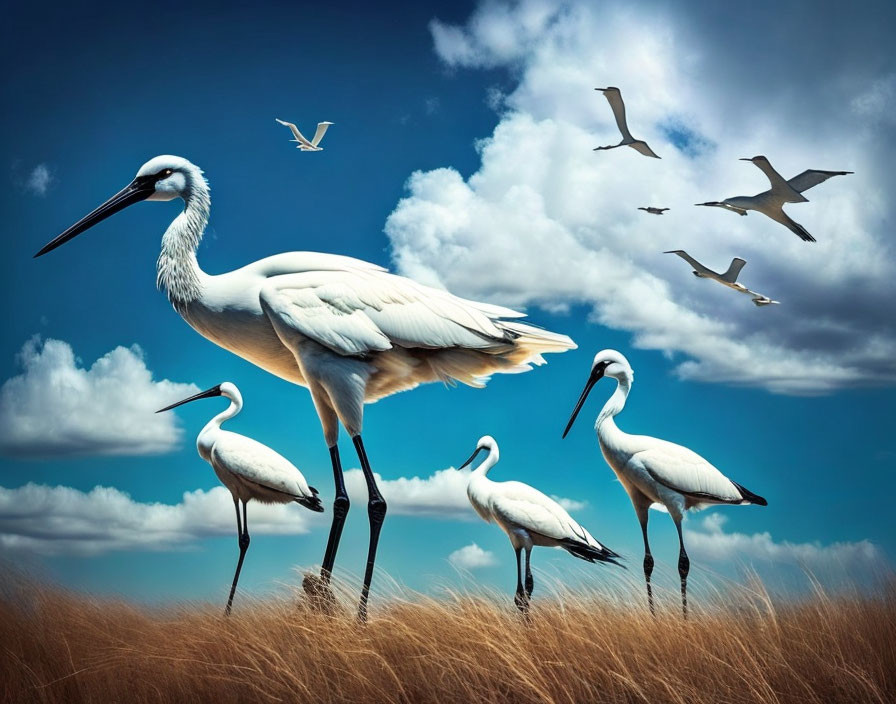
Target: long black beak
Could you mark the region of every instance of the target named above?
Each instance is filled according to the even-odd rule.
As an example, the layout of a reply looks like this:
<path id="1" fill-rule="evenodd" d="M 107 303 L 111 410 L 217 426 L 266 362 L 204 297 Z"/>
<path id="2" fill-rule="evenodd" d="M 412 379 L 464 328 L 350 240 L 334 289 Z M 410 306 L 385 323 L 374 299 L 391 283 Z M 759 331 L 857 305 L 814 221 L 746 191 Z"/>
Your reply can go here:
<path id="1" fill-rule="evenodd" d="M 738 160 L 748 161 L 752 161 L 752 158 L 741 158 Z"/>
<path id="2" fill-rule="evenodd" d="M 462 469 L 466 467 L 472 463 L 478 455 L 484 448 L 477 447 L 473 453 L 464 463 L 457 467 L 458 470 Z"/>
<path id="3" fill-rule="evenodd" d="M 156 413 L 159 413 L 170 410 L 174 408 L 192 401 L 204 398 L 213 397 L 222 395 L 220 385 L 216 385 L 216 386 L 201 392 L 195 395 L 158 410 Z"/>
<path id="4" fill-rule="evenodd" d="M 133 181 L 123 189 L 55 238 L 33 256 L 37 258 L 62 245 L 93 226 L 130 205 L 144 200 L 155 191 L 155 182 L 149 179 L 141 178 Z"/>
<path id="5" fill-rule="evenodd" d="M 602 366 L 593 369 L 572 413 L 567 425 L 561 437 L 565 439 L 590 392 L 593 387 L 604 375 L 604 367 Z"/>

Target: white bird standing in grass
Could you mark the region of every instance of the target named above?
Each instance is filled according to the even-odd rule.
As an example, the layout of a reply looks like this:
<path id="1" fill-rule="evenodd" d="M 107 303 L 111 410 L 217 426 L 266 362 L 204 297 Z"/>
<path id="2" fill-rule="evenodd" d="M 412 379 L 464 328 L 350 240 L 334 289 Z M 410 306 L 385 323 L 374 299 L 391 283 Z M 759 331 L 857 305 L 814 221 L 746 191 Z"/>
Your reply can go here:
<path id="1" fill-rule="evenodd" d="M 195 255 L 210 214 L 209 188 L 200 169 L 182 157 L 164 155 L 146 162 L 128 186 L 47 244 L 35 256 L 46 254 L 128 205 L 144 200 L 166 201 L 181 198 L 186 205 L 163 234 L 156 280 L 183 319 L 205 338 L 279 377 L 309 388 L 330 452 L 336 490 L 333 521 L 319 579 L 308 575 L 303 583 L 309 594 L 333 600 L 329 581 L 349 505 L 337 445 L 340 422 L 352 439 L 367 483 L 370 542 L 358 614 L 364 619 L 378 541 L 387 506 L 380 493 L 361 438 L 364 404 L 427 382 L 455 382 L 482 388 L 491 374 L 521 372 L 543 362 L 542 353 L 564 351 L 576 347 L 570 338 L 512 320 L 524 315 L 508 309 L 468 300 L 390 273 L 376 265 L 348 257 L 314 252 L 292 252 L 271 256 L 225 274 L 209 275 L 200 268 Z"/>
<path id="2" fill-rule="evenodd" d="M 801 225 L 790 218 L 783 210 L 784 203 L 794 203 L 809 202 L 801 193 L 835 176 L 846 175 L 854 173 L 849 171 L 835 171 L 807 170 L 789 180 L 784 180 L 772 166 L 766 157 L 761 155 L 751 158 L 740 159 L 751 162 L 763 171 L 771 183 L 771 189 L 754 196 L 736 196 L 722 201 L 701 203 L 695 205 L 719 207 L 747 216 L 747 210 L 754 210 L 785 226 L 806 242 L 816 242 L 815 238 Z"/>
<path id="3" fill-rule="evenodd" d="M 491 436 L 484 436 L 478 441 L 475 451 L 458 469 L 462 469 L 472 463 L 481 451 L 488 451 L 488 456 L 471 474 L 467 489 L 467 495 L 476 512 L 487 522 L 495 522 L 508 536 L 516 554 L 517 570 L 516 605 L 522 611 L 527 611 L 534 584 L 530 566 L 530 557 L 533 546 L 560 547 L 577 557 L 592 563 L 597 561 L 618 564 L 614 559 L 620 556 L 600 543 L 583 527 L 575 521 L 559 503 L 529 485 L 516 481 L 495 482 L 487 478 L 488 471 L 500 460 L 497 442 Z M 521 551 L 525 551 L 525 587 L 522 579 Z"/>
<path id="4" fill-rule="evenodd" d="M 605 88 L 595 88 L 595 90 L 601 91 L 610 104 L 613 113 L 619 130 L 623 138 L 618 144 L 598 147 L 593 150 L 608 150 L 623 146 L 629 146 L 643 155 L 659 159 L 660 157 L 649 147 L 645 141 L 634 138 L 631 134 L 627 125 L 625 106 L 619 88 L 613 86 Z"/>
<path id="5" fill-rule="evenodd" d="M 680 543 L 679 568 L 683 614 L 687 616 L 686 582 L 689 569 L 689 561 L 683 541 L 681 522 L 685 511 L 715 504 L 753 504 L 767 506 L 766 500 L 725 477 L 717 468 L 688 448 L 649 436 L 630 435 L 618 429 L 614 419 L 623 409 L 633 381 L 633 370 L 624 356 L 615 350 L 603 350 L 595 356 L 588 380 L 563 433 L 566 437 L 593 386 L 605 375 L 618 381 L 616 389 L 597 417 L 595 427 L 602 454 L 629 495 L 641 526 L 645 549 L 644 567 L 649 607 L 653 614 L 654 608 L 650 579 L 654 564 L 647 536 L 648 509 L 655 504 L 665 507 L 675 523 Z"/>
<path id="6" fill-rule="evenodd" d="M 295 124 L 275 118 L 276 122 L 289 128 L 295 137 L 292 141 L 297 142 L 297 148 L 304 151 L 321 151 L 324 149 L 318 146 L 329 126 L 335 123 L 325 121 L 318 123 L 316 131 L 313 137 L 310 141 L 303 136 Z"/>
<path id="7" fill-rule="evenodd" d="M 246 511 L 247 503 L 253 499 L 263 503 L 286 504 L 296 502 L 315 512 L 324 512 L 316 489 L 309 486 L 300 471 L 284 457 L 268 447 L 248 437 L 221 429 L 221 424 L 239 414 L 243 404 L 241 394 L 235 385 L 228 381 L 157 411 L 162 412 L 198 399 L 221 396 L 230 400 L 229 408 L 217 415 L 202 429 L 197 439 L 197 446 L 200 456 L 211 465 L 219 479 L 230 492 L 233 498 L 236 514 L 240 553 L 225 611 L 229 615 L 246 552 L 250 543 Z"/>
<path id="8" fill-rule="evenodd" d="M 693 268 L 693 274 L 699 278 L 708 278 L 734 290 L 752 296 L 752 302 L 757 306 L 762 306 L 780 303 L 761 294 L 754 292 L 742 284 L 737 282 L 737 277 L 747 262 L 743 259 L 736 256 L 725 273 L 719 273 L 706 267 L 692 257 L 685 250 L 674 250 L 665 252 L 675 254 L 689 263 Z"/>

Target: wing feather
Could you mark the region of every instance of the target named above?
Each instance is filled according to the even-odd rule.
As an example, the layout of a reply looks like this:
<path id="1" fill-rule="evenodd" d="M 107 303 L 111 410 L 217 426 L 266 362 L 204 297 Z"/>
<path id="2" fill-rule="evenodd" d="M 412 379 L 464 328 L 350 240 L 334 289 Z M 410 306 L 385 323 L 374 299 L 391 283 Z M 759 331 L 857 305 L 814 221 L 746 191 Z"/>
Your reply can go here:
<path id="1" fill-rule="evenodd" d="M 269 489 L 299 498 L 310 497 L 312 493 L 303 475 L 294 465 L 281 455 L 270 448 L 248 437 L 227 431 L 222 431 L 212 450 L 212 465 L 219 467 L 248 481 Z"/>
<path id="2" fill-rule="evenodd" d="M 718 469 L 702 457 L 689 449 L 673 443 L 655 439 L 651 447 L 634 454 L 632 461 L 641 464 L 654 480 L 667 487 L 685 495 L 700 498 L 706 498 L 725 503 L 740 503 L 743 497 L 735 484 L 721 473 Z"/>
<path id="3" fill-rule="evenodd" d="M 807 170 L 788 180 L 787 183 L 796 191 L 801 193 L 827 180 L 832 177 L 851 174 L 854 172 L 846 171 Z"/>

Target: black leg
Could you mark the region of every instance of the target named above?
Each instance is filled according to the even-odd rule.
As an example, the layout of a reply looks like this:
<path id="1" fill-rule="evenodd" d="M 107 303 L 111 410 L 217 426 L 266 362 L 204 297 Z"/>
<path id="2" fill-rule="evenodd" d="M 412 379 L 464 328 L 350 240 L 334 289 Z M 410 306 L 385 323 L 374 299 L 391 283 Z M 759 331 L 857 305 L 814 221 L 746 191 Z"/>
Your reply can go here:
<path id="1" fill-rule="evenodd" d="M 321 571 L 321 578 L 325 583 L 329 583 L 335 559 L 344 525 L 350 505 L 349 499 L 345 488 L 344 479 L 337 446 L 332 446 L 330 451 L 335 487 L 335 497 L 333 509 L 333 517 L 327 545 Z"/>
<path id="2" fill-rule="evenodd" d="M 243 504 L 242 524 L 240 518 L 240 509 L 238 500 L 234 499 L 237 521 L 240 553 L 224 615 L 229 615 L 231 611 L 233 599 L 244 560 L 245 555 L 250 543 L 250 537 L 248 531 L 246 515 L 246 503 Z"/>
<path id="3" fill-rule="evenodd" d="M 521 612 L 525 614 L 528 610 L 528 601 L 522 580 L 521 548 L 515 548 L 517 568 L 517 585 L 514 599 L 514 603 Z"/>
<path id="4" fill-rule="evenodd" d="M 680 519 L 676 524 L 680 542 L 680 551 L 678 567 L 681 580 L 681 590 L 683 615 L 685 619 L 688 615 L 686 587 L 687 578 L 689 571 L 689 559 L 685 550 L 682 533 Z"/>
<path id="5" fill-rule="evenodd" d="M 654 559 L 652 556 L 649 545 L 647 529 L 648 518 L 646 513 L 641 521 L 641 525 L 644 543 L 645 551 L 643 566 L 646 583 L 649 607 L 652 615 L 655 616 L 655 611 L 652 592 L 651 577 L 654 566 Z"/>
<path id="6" fill-rule="evenodd" d="M 368 511 L 370 526 L 370 540 L 367 563 L 359 606 L 358 617 L 362 622 L 367 620 L 367 604 L 375 563 L 376 553 L 381 529 L 387 510 L 387 505 L 378 488 L 366 454 L 360 434 L 353 437 L 353 441 L 359 458 L 368 489 Z"/>
<path id="7" fill-rule="evenodd" d="M 525 550 L 525 590 L 527 598 L 531 597 L 534 586 L 534 581 L 530 566 L 531 546 Z"/>

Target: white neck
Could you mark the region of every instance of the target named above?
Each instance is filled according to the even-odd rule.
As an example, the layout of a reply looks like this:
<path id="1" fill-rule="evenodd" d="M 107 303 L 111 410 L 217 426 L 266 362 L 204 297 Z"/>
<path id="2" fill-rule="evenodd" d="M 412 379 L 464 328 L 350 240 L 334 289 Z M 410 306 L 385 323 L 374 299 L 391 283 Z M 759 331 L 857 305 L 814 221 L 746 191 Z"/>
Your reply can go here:
<path id="1" fill-rule="evenodd" d="M 487 457 L 483 461 L 471 474 L 471 476 L 486 476 L 488 472 L 499 460 L 499 451 L 497 446 L 492 446 Z"/>
<path id="2" fill-rule="evenodd" d="M 200 455 L 208 461 L 210 453 L 218 431 L 220 431 L 222 423 L 237 415 L 242 410 L 242 399 L 234 399 L 229 397 L 231 402 L 228 408 L 215 416 L 207 423 L 197 437 L 197 445 Z"/>
<path id="3" fill-rule="evenodd" d="M 615 417 L 619 413 L 623 410 L 632 384 L 632 379 L 627 375 L 617 379 L 617 387 L 602 409 L 597 418 L 595 424 L 595 430 L 599 433 L 604 422 Z"/>
<path id="4" fill-rule="evenodd" d="M 206 276 L 199 267 L 196 257 L 196 252 L 209 218 L 210 208 L 210 198 L 208 185 L 199 172 L 190 176 L 187 187 L 182 196 L 185 203 L 184 210 L 176 217 L 163 235 L 160 255 L 157 264 L 157 285 L 167 293 L 169 299 L 177 310 L 200 297 L 202 289 L 202 281 Z"/>

